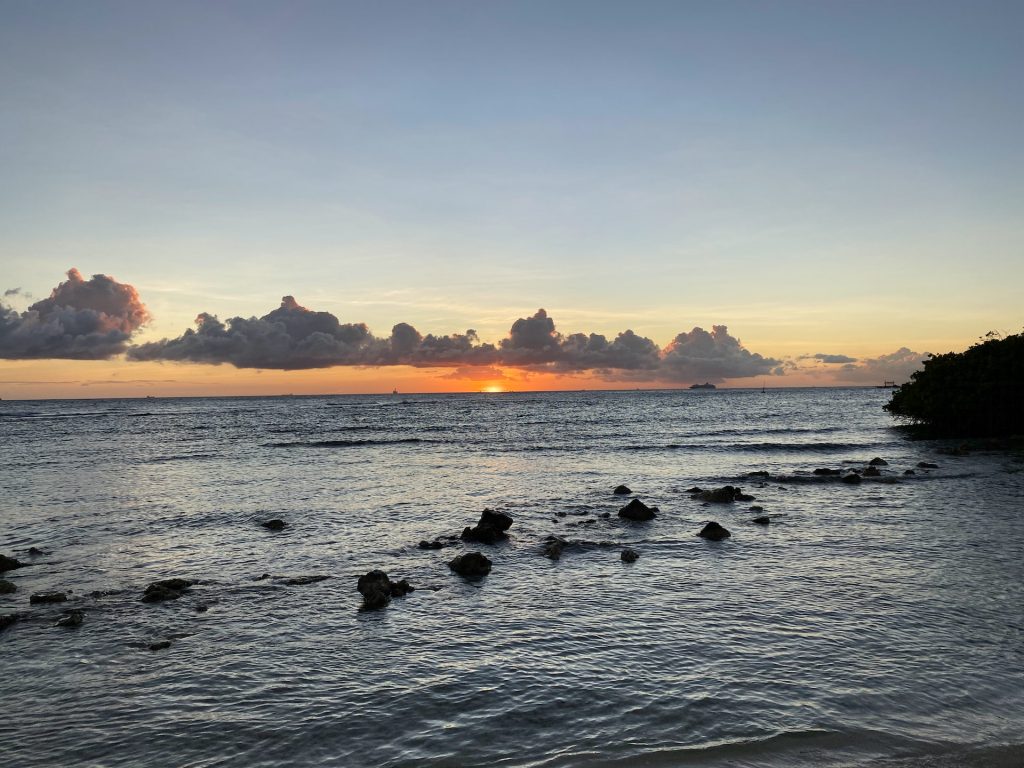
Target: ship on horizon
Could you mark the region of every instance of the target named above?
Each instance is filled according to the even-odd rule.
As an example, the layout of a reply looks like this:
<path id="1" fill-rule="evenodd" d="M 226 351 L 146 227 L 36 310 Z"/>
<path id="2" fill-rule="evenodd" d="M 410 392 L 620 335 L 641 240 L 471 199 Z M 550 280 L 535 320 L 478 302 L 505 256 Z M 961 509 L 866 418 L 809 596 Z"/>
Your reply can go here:
<path id="1" fill-rule="evenodd" d="M 689 389 L 693 390 L 702 389 L 712 390 L 716 389 L 716 385 L 706 382 L 702 384 L 692 384 Z"/>

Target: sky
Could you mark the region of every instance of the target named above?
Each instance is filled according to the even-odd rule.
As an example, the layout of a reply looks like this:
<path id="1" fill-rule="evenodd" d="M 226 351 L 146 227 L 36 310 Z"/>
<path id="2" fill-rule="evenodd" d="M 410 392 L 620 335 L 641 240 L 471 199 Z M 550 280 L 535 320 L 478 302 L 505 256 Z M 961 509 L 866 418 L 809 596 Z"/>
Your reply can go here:
<path id="1" fill-rule="evenodd" d="M 1017 2 L 309 2 L 0 2 L 0 398 L 675 387 L 708 381 L 724 386 L 872 385 L 907 378 L 928 354 L 964 349 L 987 332 L 1019 332 L 1024 280 L 1024 4 Z"/>

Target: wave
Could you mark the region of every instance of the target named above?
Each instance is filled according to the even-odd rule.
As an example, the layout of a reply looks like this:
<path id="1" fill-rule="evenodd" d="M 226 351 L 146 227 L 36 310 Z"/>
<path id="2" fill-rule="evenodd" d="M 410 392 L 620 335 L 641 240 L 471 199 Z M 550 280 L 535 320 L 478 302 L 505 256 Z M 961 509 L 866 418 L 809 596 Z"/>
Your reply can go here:
<path id="1" fill-rule="evenodd" d="M 407 444 L 433 442 L 417 438 L 400 438 L 396 439 L 389 439 L 375 440 L 371 439 L 303 441 L 265 443 L 262 447 L 277 448 L 332 448 L 355 447 L 382 445 Z"/>

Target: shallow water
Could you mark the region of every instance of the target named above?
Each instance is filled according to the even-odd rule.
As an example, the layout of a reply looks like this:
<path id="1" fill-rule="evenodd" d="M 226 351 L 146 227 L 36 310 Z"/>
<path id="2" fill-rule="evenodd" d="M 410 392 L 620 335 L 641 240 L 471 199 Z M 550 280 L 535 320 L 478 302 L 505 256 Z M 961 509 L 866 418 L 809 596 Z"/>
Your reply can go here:
<path id="1" fill-rule="evenodd" d="M 907 441 L 882 411 L 885 390 L 858 389 L 216 399 L 0 402 L 0 551 L 32 564 L 4 575 L 19 591 L 0 597 L 0 612 L 25 614 L 0 635 L 0 744 L 12 765 L 616 766 L 621 765 L 1024 765 L 1024 472 L 1007 454 L 944 455 L 942 443 Z M 445 566 L 460 548 L 420 551 L 417 541 L 457 533 L 489 506 L 515 517 L 509 542 L 481 549 L 495 562 L 491 576 L 466 582 Z M 375 567 L 422 588 L 378 612 L 360 613 L 354 578 Z M 768 527 L 751 524 L 750 504 L 702 505 L 685 490 L 740 484 L 773 519 Z M 810 474 L 815 467 L 861 467 L 875 455 L 888 460 L 882 476 L 852 487 Z M 181 600 L 151 606 L 139 600 L 146 583 L 173 575 L 199 581 Z M 662 511 L 655 521 L 638 525 L 617 519 L 619 482 Z M 606 545 L 570 548 L 559 562 L 542 557 L 539 544 L 549 534 Z M 731 539 L 713 544 L 693 535 L 711 518 L 733 531 Z M 74 589 L 66 605 L 28 606 L 30 593 Z M 54 628 L 54 620 L 76 606 L 86 613 L 78 629 Z M 263 575 L 331 575 L 319 583 L 293 586 Z M 272 516 L 290 523 L 276 534 L 257 525 Z M 628 566 L 618 556 L 626 544 L 642 555 Z M 940 467 L 902 475 L 923 459 Z M 150 652 L 148 644 L 167 639 L 170 649 Z M 745 476 L 756 469 L 771 472 L 769 481 Z"/>

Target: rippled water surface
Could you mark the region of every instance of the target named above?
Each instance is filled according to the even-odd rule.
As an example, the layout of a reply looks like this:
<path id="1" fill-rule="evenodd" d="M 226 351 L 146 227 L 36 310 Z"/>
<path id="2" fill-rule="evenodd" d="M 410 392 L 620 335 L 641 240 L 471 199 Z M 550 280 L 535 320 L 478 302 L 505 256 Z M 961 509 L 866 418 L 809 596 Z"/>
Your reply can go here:
<path id="1" fill-rule="evenodd" d="M 0 742 L 5 765 L 339 766 L 872 765 L 1024 765 L 1024 471 L 1009 453 L 945 454 L 943 443 L 907 441 L 881 410 L 886 391 L 823 390 L 144 400 L 0 403 L 0 552 L 29 564 L 3 575 L 18 591 L 0 597 L 0 613 L 20 617 L 0 634 Z M 421 551 L 419 540 L 458 533 L 489 506 L 516 518 L 507 543 L 476 546 L 495 562 L 491 575 L 473 583 L 451 573 L 446 564 L 462 547 Z M 419 588 L 381 611 L 360 613 L 355 578 L 376 567 Z M 686 489 L 741 484 L 773 520 L 767 527 L 752 524 L 751 503 L 702 505 Z M 170 576 L 198 581 L 180 600 L 159 604 L 139 602 L 147 583 Z M 615 514 L 627 499 L 610 493 L 621 482 L 661 512 L 651 523 L 627 523 Z M 814 468 L 860 469 L 875 455 L 887 460 L 881 476 L 851 486 L 812 474 Z M 541 541 L 553 533 L 579 543 L 554 562 L 542 556 Z M 711 543 L 694 535 L 711 518 L 731 529 L 731 539 Z M 29 594 L 69 590 L 68 604 L 29 606 Z M 75 607 L 86 615 L 78 629 L 56 628 L 53 622 Z M 317 583 L 287 584 L 282 576 L 329 575 Z M 271 517 L 289 522 L 279 533 L 258 525 Z M 634 564 L 619 560 L 627 544 L 641 554 Z"/>

